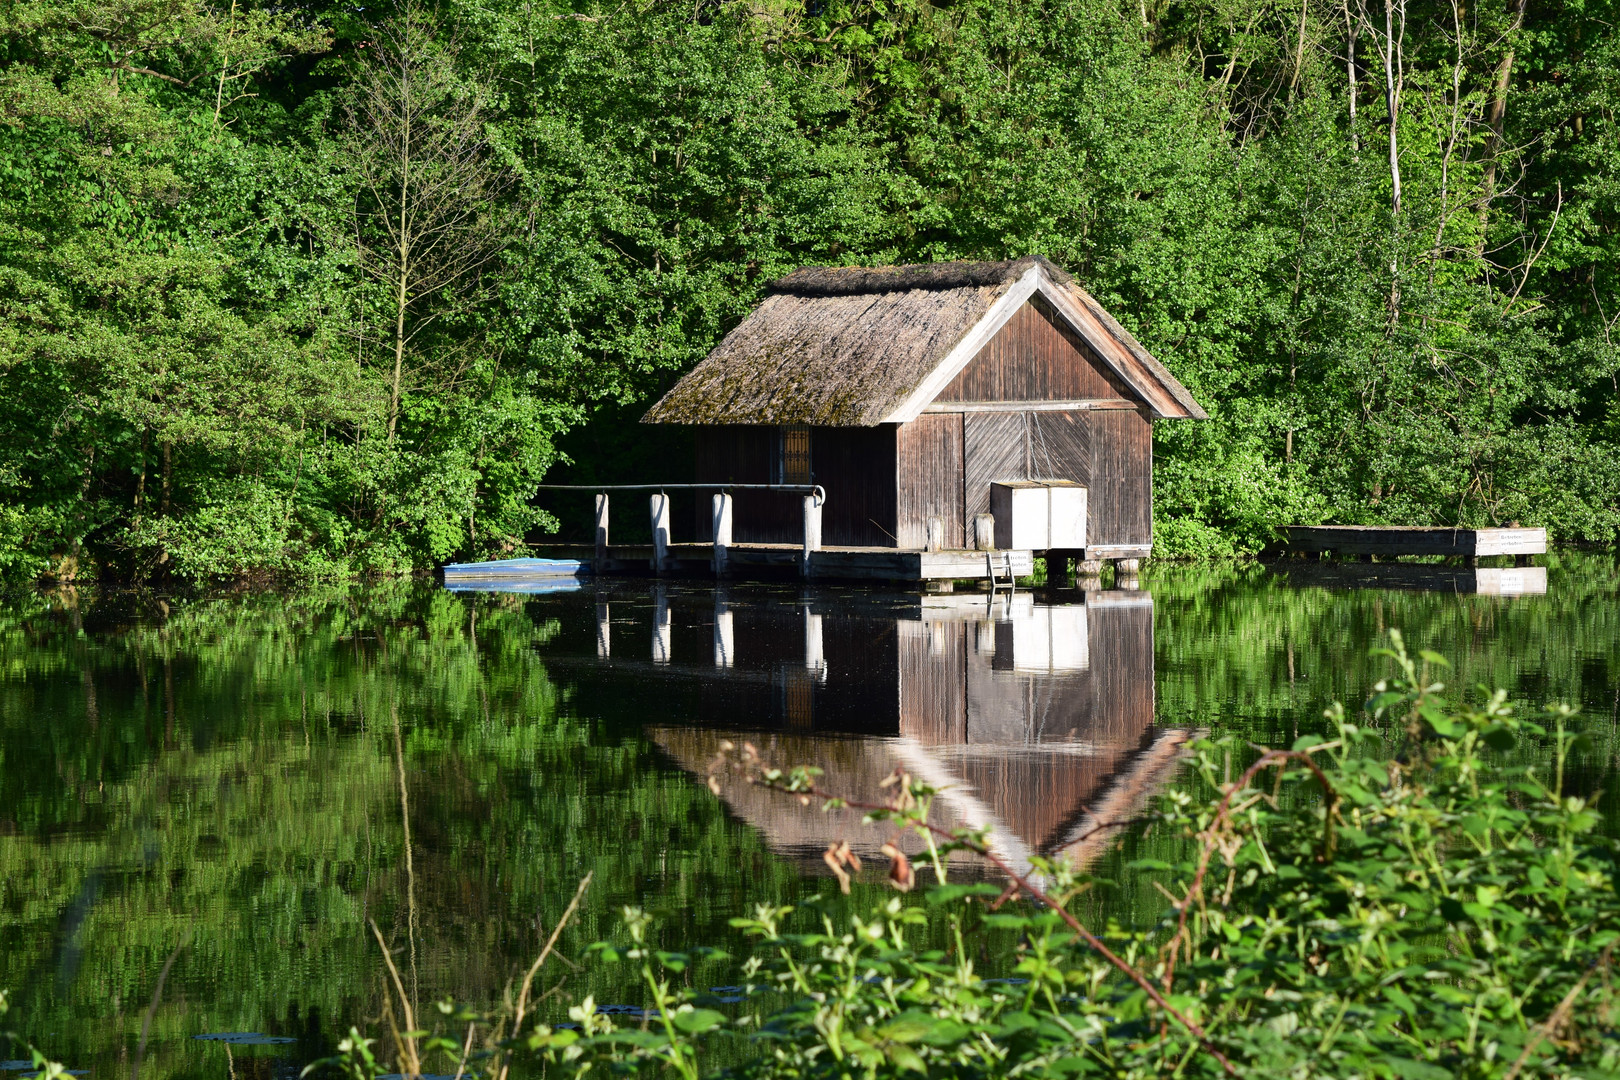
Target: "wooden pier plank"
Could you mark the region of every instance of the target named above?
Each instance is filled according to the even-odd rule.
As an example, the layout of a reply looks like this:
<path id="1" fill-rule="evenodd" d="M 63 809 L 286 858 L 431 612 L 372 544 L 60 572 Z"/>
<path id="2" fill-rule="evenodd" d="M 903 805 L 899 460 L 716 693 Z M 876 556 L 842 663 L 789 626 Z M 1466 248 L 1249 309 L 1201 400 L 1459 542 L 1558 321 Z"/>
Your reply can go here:
<path id="1" fill-rule="evenodd" d="M 985 551 L 957 549 L 930 552 L 887 547 L 826 546 L 811 552 L 811 577 L 829 579 L 917 581 L 985 578 Z M 734 544 L 727 548 L 728 570 L 737 577 L 748 577 L 750 570 L 791 570 L 802 565 L 804 554 L 801 544 Z M 712 576 L 713 548 L 710 544 L 670 543 L 663 550 L 663 566 L 666 571 L 697 576 Z M 611 545 L 596 566 L 597 573 L 646 573 L 655 554 L 651 544 Z M 1010 551 L 1013 574 L 1018 577 L 1030 576 L 1034 570 L 1034 553 L 1027 550 Z M 498 564 L 480 564 L 480 580 L 495 580 L 503 576 Z M 990 552 L 998 572 L 1004 573 L 1008 552 Z M 591 564 L 581 559 L 581 574 L 590 573 Z M 567 545 L 551 545 L 558 553 L 569 549 Z"/>
<path id="2" fill-rule="evenodd" d="M 1547 550 L 1547 534 L 1545 528 L 1487 528 L 1473 529 L 1389 526 L 1289 526 L 1287 530 L 1289 548 L 1296 551 L 1313 552 L 1331 551 L 1354 555 L 1475 556 L 1544 554 Z"/>

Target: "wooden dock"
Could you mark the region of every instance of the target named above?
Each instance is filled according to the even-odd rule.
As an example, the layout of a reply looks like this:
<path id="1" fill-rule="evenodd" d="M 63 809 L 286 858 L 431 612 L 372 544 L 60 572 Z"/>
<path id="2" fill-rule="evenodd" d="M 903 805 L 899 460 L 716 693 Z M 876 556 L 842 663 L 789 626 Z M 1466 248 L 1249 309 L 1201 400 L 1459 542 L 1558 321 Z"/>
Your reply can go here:
<path id="1" fill-rule="evenodd" d="M 1512 556 L 1522 562 L 1547 551 L 1546 529 L 1509 527 L 1476 529 L 1386 526 L 1317 525 L 1287 527 L 1287 548 L 1294 552 L 1325 553 L 1371 557 L 1428 556 L 1461 557 L 1472 561 L 1489 556 Z"/>
<path id="2" fill-rule="evenodd" d="M 725 548 L 725 577 L 734 578 L 806 577 L 826 581 L 882 580 L 904 582 L 986 579 L 992 570 L 1003 585 L 1008 577 L 1025 578 L 1034 573 L 1033 551 L 915 550 L 880 547 L 823 546 L 806 553 L 801 544 L 732 544 Z M 662 545 L 611 545 L 600 556 L 589 546 L 548 545 L 544 550 L 559 563 L 572 562 L 583 566 L 585 574 L 637 576 L 716 576 L 714 545 L 705 543 L 670 543 Z M 446 581 L 452 580 L 447 566 Z"/>

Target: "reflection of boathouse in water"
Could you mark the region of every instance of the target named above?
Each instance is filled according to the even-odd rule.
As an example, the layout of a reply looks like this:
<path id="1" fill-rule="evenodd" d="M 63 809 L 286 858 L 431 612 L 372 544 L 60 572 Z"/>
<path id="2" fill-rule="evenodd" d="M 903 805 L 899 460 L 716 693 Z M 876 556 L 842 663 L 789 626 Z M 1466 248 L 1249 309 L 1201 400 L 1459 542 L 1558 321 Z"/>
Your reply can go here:
<path id="1" fill-rule="evenodd" d="M 1090 592 L 1082 602 L 1047 606 L 1028 594 L 921 596 L 892 602 L 841 598 L 826 603 L 761 599 L 734 603 L 718 592 L 707 611 L 708 594 L 654 593 L 650 647 L 630 609 L 645 610 L 646 596 L 598 604 L 598 656 L 680 684 L 681 711 L 703 717 L 704 727 L 656 727 L 649 736 L 687 772 L 704 778 L 722 738 L 752 741 L 766 760 L 779 767 L 817 765 L 825 789 L 858 800 L 881 801 L 880 782 L 898 767 L 943 792 L 934 803 L 936 824 L 990 826 L 994 848 L 1020 865 L 1036 854 L 1063 853 L 1079 863 L 1097 854 L 1111 833 L 1108 824 L 1128 819 L 1171 776 L 1190 731 L 1154 727 L 1153 607 L 1145 592 Z M 860 825 L 860 813 L 808 810 L 792 798 L 732 779 L 721 790 L 732 811 L 762 831 L 774 849 L 816 867 L 828 842 L 845 837 L 862 855 L 875 855 L 893 827 Z"/>

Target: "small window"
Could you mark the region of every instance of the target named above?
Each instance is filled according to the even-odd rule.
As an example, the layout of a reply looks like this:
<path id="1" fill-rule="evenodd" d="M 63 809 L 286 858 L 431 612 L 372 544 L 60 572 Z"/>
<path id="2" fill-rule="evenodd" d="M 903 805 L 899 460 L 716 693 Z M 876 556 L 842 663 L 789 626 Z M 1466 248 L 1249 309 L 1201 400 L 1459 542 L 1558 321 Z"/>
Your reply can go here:
<path id="1" fill-rule="evenodd" d="M 779 432 L 777 467 L 777 482 L 785 484 L 812 484 L 810 440 L 810 429 L 806 426 L 795 425 L 782 427 Z"/>

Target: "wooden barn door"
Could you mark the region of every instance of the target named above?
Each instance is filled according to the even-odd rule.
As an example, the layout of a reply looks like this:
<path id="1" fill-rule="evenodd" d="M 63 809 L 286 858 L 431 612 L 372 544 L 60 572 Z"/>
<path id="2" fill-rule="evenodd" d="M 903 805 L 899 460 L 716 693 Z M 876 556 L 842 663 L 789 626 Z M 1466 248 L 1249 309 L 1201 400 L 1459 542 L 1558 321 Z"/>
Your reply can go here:
<path id="1" fill-rule="evenodd" d="M 944 545 L 947 549 L 964 547 L 963 484 L 963 416 L 959 413 L 925 414 L 897 429 L 897 472 L 898 506 L 896 535 L 899 548 L 919 549 L 926 547 L 928 519 L 939 518 L 944 526 Z"/>
<path id="2" fill-rule="evenodd" d="M 1088 544 L 1143 546 L 1151 543 L 1152 509 L 1152 437 L 1150 421 L 1134 410 L 1098 410 L 1090 414 L 1094 459 L 1088 499 Z"/>
<path id="3" fill-rule="evenodd" d="M 964 495 L 965 519 L 970 522 L 977 514 L 990 512 L 990 485 L 995 481 L 1028 479 L 1027 430 L 1026 413 L 973 412 L 964 414 Z"/>
<path id="4" fill-rule="evenodd" d="M 994 481 L 1032 479 L 1068 480 L 1089 486 L 1093 475 L 1092 430 L 1086 411 L 995 412 L 964 413 L 964 503 L 967 521 L 990 510 L 990 486 Z"/>

